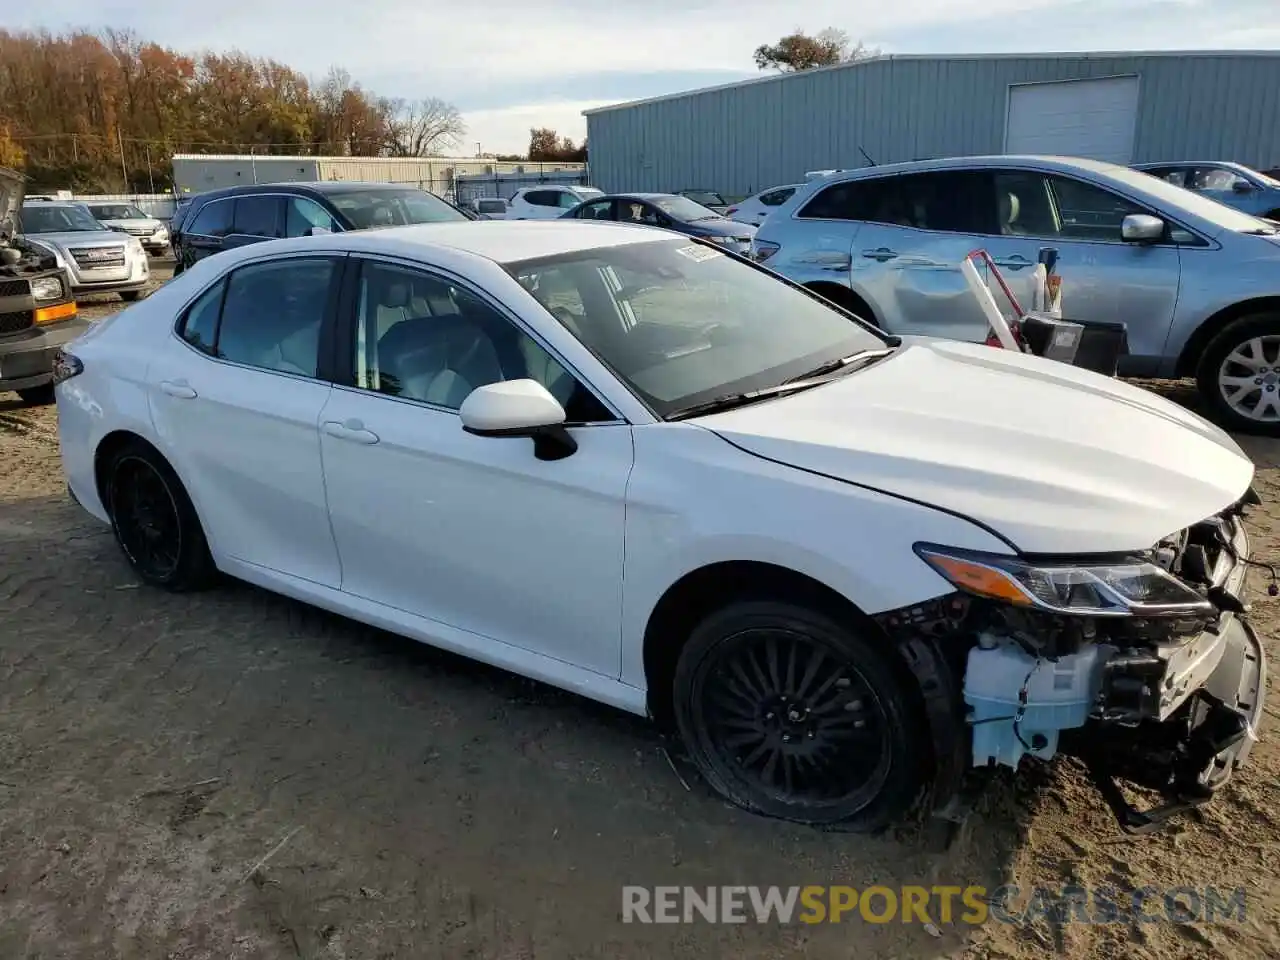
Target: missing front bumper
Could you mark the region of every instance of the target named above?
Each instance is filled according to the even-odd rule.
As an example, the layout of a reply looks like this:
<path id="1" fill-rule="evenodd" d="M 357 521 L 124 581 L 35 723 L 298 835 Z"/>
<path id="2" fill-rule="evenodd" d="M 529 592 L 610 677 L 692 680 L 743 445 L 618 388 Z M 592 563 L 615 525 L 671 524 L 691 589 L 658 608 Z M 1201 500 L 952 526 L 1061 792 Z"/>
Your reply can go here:
<path id="1" fill-rule="evenodd" d="M 1233 616 L 1223 625 L 1221 654 L 1206 681 L 1188 697 L 1174 714 L 1161 721 L 1152 720 L 1126 727 L 1109 724 L 1089 724 L 1064 741 L 1064 751 L 1083 759 L 1096 786 L 1126 832 L 1140 835 L 1158 829 L 1174 816 L 1209 801 L 1247 760 L 1258 733 L 1264 710 L 1266 683 L 1266 660 L 1260 641 L 1248 623 Z M 1144 810 L 1128 802 L 1120 786 L 1121 780 L 1160 794 L 1160 801 Z"/>

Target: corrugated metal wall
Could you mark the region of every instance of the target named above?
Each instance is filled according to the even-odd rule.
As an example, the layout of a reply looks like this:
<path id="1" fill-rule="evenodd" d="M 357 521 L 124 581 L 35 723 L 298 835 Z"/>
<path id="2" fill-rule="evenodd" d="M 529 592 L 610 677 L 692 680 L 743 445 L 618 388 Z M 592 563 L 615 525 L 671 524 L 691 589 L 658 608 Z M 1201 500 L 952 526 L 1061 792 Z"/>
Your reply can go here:
<path id="1" fill-rule="evenodd" d="M 179 194 L 200 192 L 245 184 L 295 181 L 312 181 L 318 179 L 318 158 L 280 157 L 173 157 L 174 186 Z"/>
<path id="2" fill-rule="evenodd" d="M 1280 54 L 1179 56 L 890 58 L 717 89 L 587 115 L 592 182 L 606 191 L 705 188 L 741 195 L 800 178 L 806 170 L 865 166 L 860 147 L 878 163 L 927 158 L 1002 152 L 1010 84 L 1138 74 L 1141 85 L 1134 162 L 1167 159 L 1225 159 L 1263 167 L 1280 165 Z"/>

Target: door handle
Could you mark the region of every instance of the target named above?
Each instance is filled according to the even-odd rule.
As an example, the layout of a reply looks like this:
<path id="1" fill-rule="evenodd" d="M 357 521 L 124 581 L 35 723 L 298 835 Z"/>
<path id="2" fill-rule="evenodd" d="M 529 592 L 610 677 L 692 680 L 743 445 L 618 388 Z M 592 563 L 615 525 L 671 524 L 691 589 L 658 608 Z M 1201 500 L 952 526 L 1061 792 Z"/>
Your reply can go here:
<path id="1" fill-rule="evenodd" d="M 333 421 L 327 421 L 322 425 L 325 433 L 335 438 L 368 445 L 376 444 L 380 438 L 374 433 L 364 428 L 362 422 L 358 420 L 349 420 L 344 423 Z"/>
<path id="2" fill-rule="evenodd" d="M 174 381 L 161 381 L 159 385 L 161 390 L 168 395 L 180 399 L 192 399 L 197 397 L 197 392 L 184 382 Z"/>
<path id="3" fill-rule="evenodd" d="M 1010 257 L 1002 259 L 993 259 L 993 263 L 999 268 L 1013 270 L 1017 270 L 1032 266 L 1035 262 L 1019 255 L 1015 255 Z"/>
<path id="4" fill-rule="evenodd" d="M 865 258 L 872 259 L 883 262 L 896 258 L 899 254 L 885 247 L 881 247 L 873 250 L 864 250 L 861 255 Z"/>

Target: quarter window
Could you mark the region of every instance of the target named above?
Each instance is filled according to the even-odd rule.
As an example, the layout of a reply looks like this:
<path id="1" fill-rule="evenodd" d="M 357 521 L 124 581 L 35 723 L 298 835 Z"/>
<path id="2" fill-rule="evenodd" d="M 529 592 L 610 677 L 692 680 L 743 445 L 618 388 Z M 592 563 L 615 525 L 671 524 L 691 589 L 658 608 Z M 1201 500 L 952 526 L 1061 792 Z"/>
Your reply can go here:
<path id="1" fill-rule="evenodd" d="M 214 351 L 219 314 L 221 309 L 225 287 L 225 281 L 220 280 L 216 285 L 205 292 L 191 305 L 184 318 L 180 331 L 181 335 L 189 344 L 202 352 L 212 355 Z"/>
<path id="2" fill-rule="evenodd" d="M 576 381 L 542 346 L 479 297 L 441 278 L 419 271 L 378 263 L 366 263 L 361 272 L 354 350 L 354 383 L 359 388 L 456 410 L 475 388 L 504 380 L 530 378 L 542 384 L 564 405 L 569 423 L 614 419 L 594 396 Z"/>
<path id="3" fill-rule="evenodd" d="M 772 207 L 781 205 L 787 201 L 795 192 L 795 188 L 786 188 L 762 194 L 759 198 L 761 204 Z"/>
<path id="4" fill-rule="evenodd" d="M 532 205 L 554 207 L 558 206 L 558 192 L 550 190 L 535 190 L 527 192 L 524 198 L 526 202 Z"/>
<path id="5" fill-rule="evenodd" d="M 232 221 L 233 202 L 229 200 L 218 200 L 206 204 L 199 212 L 190 226 L 183 232 L 195 235 L 213 237 L 223 237 L 231 231 Z"/>
<path id="6" fill-rule="evenodd" d="M 233 272 L 226 284 L 226 294 L 216 338 L 216 354 L 219 358 L 268 370 L 311 377 L 317 376 L 321 327 L 334 291 L 335 263 L 331 258 L 290 258 L 245 266 Z"/>

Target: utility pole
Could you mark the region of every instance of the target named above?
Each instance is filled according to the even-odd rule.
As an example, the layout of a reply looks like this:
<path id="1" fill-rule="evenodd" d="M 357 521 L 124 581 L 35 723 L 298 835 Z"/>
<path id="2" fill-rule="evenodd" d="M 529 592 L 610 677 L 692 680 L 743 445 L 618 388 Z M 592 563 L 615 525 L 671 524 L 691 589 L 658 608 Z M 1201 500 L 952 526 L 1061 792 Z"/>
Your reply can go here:
<path id="1" fill-rule="evenodd" d="M 150 188 L 152 195 L 156 192 L 155 188 L 154 175 L 151 159 L 149 143 L 145 146 L 146 154 L 146 158 L 148 169 Z"/>
<path id="2" fill-rule="evenodd" d="M 130 187 L 124 151 L 121 129 L 117 124 L 117 134 L 123 178 L 126 193 L 130 191 Z"/>

